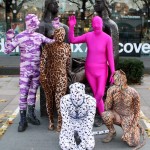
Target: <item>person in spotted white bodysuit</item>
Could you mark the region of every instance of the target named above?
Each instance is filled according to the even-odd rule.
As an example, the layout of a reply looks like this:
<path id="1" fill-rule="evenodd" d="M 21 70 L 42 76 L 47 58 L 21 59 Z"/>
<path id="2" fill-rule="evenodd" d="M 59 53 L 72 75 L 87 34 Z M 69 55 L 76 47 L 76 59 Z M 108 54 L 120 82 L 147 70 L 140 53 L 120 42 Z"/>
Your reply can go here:
<path id="1" fill-rule="evenodd" d="M 60 101 L 60 106 L 62 118 L 62 126 L 59 138 L 59 142 L 61 149 L 66 150 L 91 150 L 94 148 L 95 144 L 94 135 L 93 137 L 92 131 L 96 109 L 96 100 L 92 96 L 85 94 L 85 85 L 81 83 L 77 82 L 73 84 L 69 85 L 70 93 L 62 97 Z M 77 133 L 80 139 L 80 143 L 76 143 L 74 137 L 76 133 Z"/>
<path id="2" fill-rule="evenodd" d="M 25 19 L 26 23 L 26 30 L 22 32 L 15 36 L 14 34 L 14 30 L 12 29 L 8 30 L 6 34 L 5 53 L 8 54 L 12 52 L 17 46 L 19 46 L 20 52 L 20 78 L 19 82 L 20 88 L 20 99 L 19 103 L 20 111 L 20 120 L 18 128 L 18 132 L 21 132 L 26 130 L 27 126 L 28 126 L 27 121 L 35 125 L 40 125 L 40 121 L 36 118 L 34 111 L 35 109 L 36 95 L 39 84 L 39 80 L 40 70 L 39 72 L 40 66 L 40 45 L 43 43 L 53 43 L 55 40 L 50 39 L 39 33 L 35 32 L 35 30 L 39 27 L 39 23 L 40 23 L 37 16 L 33 14 L 28 14 Z M 26 113 L 27 107 L 28 105 L 28 114 L 26 118 Z"/>

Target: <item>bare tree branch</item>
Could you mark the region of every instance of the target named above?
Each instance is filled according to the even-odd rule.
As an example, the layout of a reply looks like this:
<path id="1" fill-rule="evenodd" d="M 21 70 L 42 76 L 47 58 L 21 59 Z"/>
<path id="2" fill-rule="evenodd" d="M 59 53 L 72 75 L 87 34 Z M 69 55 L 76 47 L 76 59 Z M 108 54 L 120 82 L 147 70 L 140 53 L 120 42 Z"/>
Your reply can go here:
<path id="1" fill-rule="evenodd" d="M 67 0 L 70 2 L 74 3 L 78 5 L 80 3 L 73 1 L 75 0 Z"/>
<path id="2" fill-rule="evenodd" d="M 74 1 L 75 0 L 68 0 L 68 1 L 77 5 L 78 9 L 80 9 L 80 4 L 79 3 Z"/>
<path id="3" fill-rule="evenodd" d="M 94 5 L 93 1 L 91 0 L 89 0 L 92 5 Z"/>

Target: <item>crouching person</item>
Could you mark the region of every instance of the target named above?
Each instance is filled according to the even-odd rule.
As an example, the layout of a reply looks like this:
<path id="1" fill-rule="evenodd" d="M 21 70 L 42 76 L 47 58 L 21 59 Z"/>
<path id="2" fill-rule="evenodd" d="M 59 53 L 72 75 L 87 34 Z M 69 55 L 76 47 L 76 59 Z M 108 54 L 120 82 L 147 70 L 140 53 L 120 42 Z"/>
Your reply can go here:
<path id="1" fill-rule="evenodd" d="M 142 131 L 142 129 L 139 124 L 140 110 L 140 99 L 139 95 L 136 90 L 131 87 L 130 88 L 127 84 L 127 79 L 125 73 L 121 70 L 117 70 L 114 74 L 114 85 L 108 89 L 107 95 L 105 103 L 105 112 L 103 112 L 102 117 L 105 124 L 109 130 L 109 132 L 107 136 L 102 140 L 102 142 L 107 143 L 111 141 L 114 137 L 116 134 L 115 128 L 114 128 L 113 124 L 115 124 L 121 126 L 123 130 L 123 133 L 122 140 L 126 142 L 129 146 L 138 147 L 140 146 L 140 131 Z"/>
<path id="2" fill-rule="evenodd" d="M 73 84 L 69 85 L 70 93 L 62 97 L 60 101 L 60 106 L 62 118 L 62 128 L 60 133 L 59 140 L 60 147 L 64 150 L 91 150 L 94 148 L 95 144 L 94 135 L 93 137 L 92 131 L 94 120 L 95 113 L 96 109 L 96 100 L 92 97 L 89 95 L 85 94 L 85 85 L 77 82 Z M 80 143 L 76 142 L 74 135 L 77 133 L 80 139 Z"/>

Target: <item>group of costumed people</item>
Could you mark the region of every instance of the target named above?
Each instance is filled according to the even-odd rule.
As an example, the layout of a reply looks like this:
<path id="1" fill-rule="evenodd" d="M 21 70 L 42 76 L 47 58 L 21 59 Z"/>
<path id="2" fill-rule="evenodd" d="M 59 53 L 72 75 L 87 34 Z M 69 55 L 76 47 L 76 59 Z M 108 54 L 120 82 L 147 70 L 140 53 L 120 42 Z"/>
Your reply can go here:
<path id="1" fill-rule="evenodd" d="M 48 130 L 55 130 L 54 121 L 54 103 L 56 106 L 58 117 L 56 131 L 60 132 L 59 143 L 62 150 L 94 150 L 95 142 L 94 136 L 92 132 L 95 114 L 97 110 L 107 128 L 109 129 L 109 132 L 102 142 L 107 143 L 111 141 L 116 135 L 114 124 L 119 125 L 123 130 L 122 140 L 126 142 L 130 146 L 138 148 L 141 146 L 140 141 L 140 136 L 143 131 L 139 123 L 140 111 L 140 97 L 136 90 L 127 85 L 127 79 L 125 73 L 121 70 L 115 70 L 112 38 L 103 31 L 103 21 L 101 17 L 95 15 L 92 19 L 92 31 L 79 36 L 75 37 L 74 32 L 74 28 L 76 24 L 76 20 L 75 16 L 70 16 L 68 19 L 69 31 L 68 27 L 60 22 L 58 17 L 54 16 L 53 20 L 49 23 L 48 11 L 45 15 L 45 21 L 40 23 L 37 16 L 33 14 L 28 14 L 25 19 L 26 23 L 26 30 L 15 36 L 14 32 L 11 28 L 6 34 L 5 53 L 10 54 L 18 45 L 20 50 L 20 78 L 19 82 L 20 88 L 20 98 L 19 102 L 20 112 L 20 120 L 18 128 L 18 132 L 22 132 L 25 131 L 29 123 L 36 125 L 40 125 L 40 120 L 36 118 L 35 111 L 36 94 L 40 83 L 44 90 L 46 98 L 46 107 L 49 121 Z M 66 94 L 68 86 L 68 76 L 73 73 L 71 70 L 71 47 L 67 42 L 74 44 L 81 43 L 86 43 L 88 48 L 85 63 L 85 75 L 93 93 L 93 97 L 85 93 L 85 86 L 83 83 L 75 82 L 69 86 L 69 94 Z M 105 104 L 103 98 L 108 77 L 108 66 L 110 69 L 110 75 L 109 82 L 113 85 L 108 89 Z M 57 7 L 58 8 L 57 1 L 53 0 L 53 3 L 46 3 L 46 8 L 52 10 L 54 15 Z M 73 136 L 77 134 L 80 140 L 78 144 Z M 42 46 L 42 55 L 41 52 L 41 44 Z"/>

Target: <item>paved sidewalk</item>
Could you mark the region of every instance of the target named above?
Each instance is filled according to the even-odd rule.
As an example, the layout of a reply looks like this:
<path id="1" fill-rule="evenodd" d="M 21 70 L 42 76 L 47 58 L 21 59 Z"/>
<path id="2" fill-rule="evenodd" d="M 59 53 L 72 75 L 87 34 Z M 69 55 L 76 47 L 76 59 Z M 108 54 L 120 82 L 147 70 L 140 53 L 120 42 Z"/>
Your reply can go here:
<path id="1" fill-rule="evenodd" d="M 4 122 L 12 123 L 11 125 L 8 125 L 8 128 L 1 123 L 0 130 L 0 132 L 2 128 L 6 128 L 6 131 L 2 137 L 1 135 L 0 144 L 0 149 L 5 150 L 60 150 L 59 144 L 59 133 L 55 131 L 48 131 L 48 118 L 46 117 L 40 117 L 39 91 L 38 90 L 37 99 L 38 99 L 36 107 L 36 113 L 41 122 L 41 126 L 36 126 L 29 124 L 29 125 L 26 131 L 21 133 L 17 132 L 19 118 L 18 114 L 15 119 L 15 116 L 18 111 L 17 106 L 18 108 L 19 92 L 19 85 L 18 87 L 19 77 L 17 76 L 0 76 L 0 100 L 6 100 L 4 101 L 0 101 L 0 114 L 9 113 L 11 113 L 3 119 Z M 121 127 L 115 126 L 117 132 L 117 136 L 113 139 L 113 141 L 107 144 L 102 143 L 101 140 L 105 135 L 95 135 L 95 139 L 96 143 L 94 150 L 122 150 L 122 149 L 126 150 L 130 150 L 133 148 L 131 148 L 125 143 L 120 140 L 122 133 Z M 141 98 L 141 107 L 142 111 L 146 116 L 146 117 L 150 118 L 150 115 L 148 110 L 150 110 L 150 104 L 149 100 L 150 94 L 149 89 L 150 91 L 150 75 L 146 75 L 143 80 L 143 83 L 140 85 L 134 85 L 133 87 L 137 89 L 139 91 Z M 140 149 L 144 150 L 149 150 L 150 148 L 150 139 L 148 138 L 145 146 Z M 92 129 L 95 131 L 103 130 L 107 128 L 103 125 L 102 127 Z M 145 125 L 144 123 L 144 127 L 147 128 L 149 124 Z M 9 118 L 9 122 L 8 122 L 8 118 Z M 12 122 L 13 119 L 13 123 Z"/>

